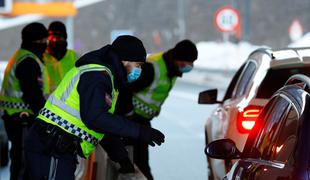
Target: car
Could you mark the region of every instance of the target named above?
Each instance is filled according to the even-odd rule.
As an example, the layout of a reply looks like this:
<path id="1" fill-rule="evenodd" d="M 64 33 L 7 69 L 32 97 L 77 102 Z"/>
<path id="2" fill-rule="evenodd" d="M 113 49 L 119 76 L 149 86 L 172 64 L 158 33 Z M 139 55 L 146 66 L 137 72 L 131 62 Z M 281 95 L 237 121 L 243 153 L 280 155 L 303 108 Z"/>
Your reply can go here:
<path id="1" fill-rule="evenodd" d="M 242 151 L 237 148 L 235 142 L 230 139 L 223 139 L 214 141 L 208 144 L 205 151 L 208 156 L 213 158 L 230 159 L 238 159 L 229 172 L 223 179 L 233 180 L 246 179 L 254 179 L 261 180 L 265 179 L 305 180 L 310 180 L 310 142 L 308 139 L 310 136 L 310 77 L 303 75 L 293 75 L 284 86 L 273 95 L 261 112 L 251 132 L 248 137 L 244 148 Z"/>
<path id="2" fill-rule="evenodd" d="M 214 89 L 207 90 L 199 94 L 199 104 L 214 104 L 218 103 L 218 105 L 207 120 L 205 124 L 205 144 L 218 139 L 227 138 L 234 140 L 238 149 L 243 150 L 246 139 L 263 107 L 274 92 L 281 87 L 290 76 L 298 73 L 310 75 L 310 48 L 290 48 L 275 50 L 267 48 L 260 48 L 251 53 L 245 62 L 235 74 L 230 83 L 224 96 L 223 100 L 219 101 L 217 96 L 218 90 Z M 207 158 L 209 170 L 209 179 L 219 179 L 225 175 L 231 167 L 232 161 L 227 161 Z"/>

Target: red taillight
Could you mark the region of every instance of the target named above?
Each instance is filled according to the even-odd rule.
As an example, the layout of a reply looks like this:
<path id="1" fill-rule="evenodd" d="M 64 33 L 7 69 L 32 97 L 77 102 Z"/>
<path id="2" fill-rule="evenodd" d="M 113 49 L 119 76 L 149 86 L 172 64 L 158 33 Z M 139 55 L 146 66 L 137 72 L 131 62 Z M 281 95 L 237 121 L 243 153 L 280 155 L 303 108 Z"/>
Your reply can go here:
<path id="1" fill-rule="evenodd" d="M 242 133 L 249 133 L 251 131 L 255 124 L 255 122 L 262 108 L 263 107 L 257 106 L 249 106 L 244 109 L 244 111 L 240 112 L 239 111 L 237 123 L 238 130 Z"/>

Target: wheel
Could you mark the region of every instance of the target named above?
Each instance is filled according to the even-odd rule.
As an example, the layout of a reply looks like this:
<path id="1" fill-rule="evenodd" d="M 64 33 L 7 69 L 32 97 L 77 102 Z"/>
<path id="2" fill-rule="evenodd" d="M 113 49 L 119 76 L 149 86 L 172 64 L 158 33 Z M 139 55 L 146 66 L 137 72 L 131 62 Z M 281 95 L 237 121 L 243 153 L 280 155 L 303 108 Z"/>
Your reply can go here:
<path id="1" fill-rule="evenodd" d="M 7 166 L 9 161 L 9 155 L 8 150 L 9 152 L 8 142 L 1 144 L 0 155 L 0 166 L 3 167 Z"/>

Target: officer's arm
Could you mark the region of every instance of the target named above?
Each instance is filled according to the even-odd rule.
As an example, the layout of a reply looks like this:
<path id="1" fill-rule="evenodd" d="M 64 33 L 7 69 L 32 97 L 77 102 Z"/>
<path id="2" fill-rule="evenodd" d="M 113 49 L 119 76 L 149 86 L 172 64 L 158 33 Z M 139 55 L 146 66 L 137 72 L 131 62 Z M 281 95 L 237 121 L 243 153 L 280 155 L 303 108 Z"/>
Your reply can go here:
<path id="1" fill-rule="evenodd" d="M 41 70 L 39 65 L 34 59 L 30 58 L 27 58 L 17 65 L 16 70 L 17 71 L 15 71 L 17 79 L 18 79 L 20 84 L 21 90 L 23 92 L 23 96 L 22 97 L 25 102 L 28 103 L 31 109 L 34 113 L 36 115 L 37 115 L 40 109 L 44 106 L 45 102 L 45 98 L 44 98 L 42 89 L 43 83 L 41 79 Z"/>
<path id="2" fill-rule="evenodd" d="M 77 89 L 80 96 L 80 111 L 82 120 L 88 128 L 93 130 L 97 132 L 106 133 L 110 133 L 116 135 L 137 138 L 139 134 L 139 125 L 129 121 L 124 118 L 120 116 L 114 115 L 108 112 L 109 108 L 110 110 L 109 96 L 112 90 L 110 76 L 102 72 L 87 72 L 82 75 L 79 82 Z"/>

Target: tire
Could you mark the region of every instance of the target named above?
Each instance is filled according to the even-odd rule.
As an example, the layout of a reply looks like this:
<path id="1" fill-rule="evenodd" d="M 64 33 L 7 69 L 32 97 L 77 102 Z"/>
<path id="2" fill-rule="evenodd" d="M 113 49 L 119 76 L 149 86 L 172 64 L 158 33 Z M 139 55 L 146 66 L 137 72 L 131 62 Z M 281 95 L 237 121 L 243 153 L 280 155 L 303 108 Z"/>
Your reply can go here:
<path id="1" fill-rule="evenodd" d="M 9 152 L 8 142 L 1 144 L 0 155 L 0 167 L 4 167 L 8 165 L 9 161 L 9 155 L 8 150 Z"/>

